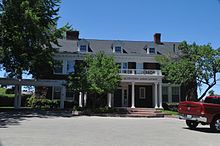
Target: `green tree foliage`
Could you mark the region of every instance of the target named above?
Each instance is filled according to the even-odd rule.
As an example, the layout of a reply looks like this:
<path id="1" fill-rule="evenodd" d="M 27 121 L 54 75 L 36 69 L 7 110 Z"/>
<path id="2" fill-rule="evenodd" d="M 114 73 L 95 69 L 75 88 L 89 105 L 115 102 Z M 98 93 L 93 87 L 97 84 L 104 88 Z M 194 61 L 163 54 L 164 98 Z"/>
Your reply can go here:
<path id="1" fill-rule="evenodd" d="M 89 91 L 92 93 L 100 94 L 107 93 L 112 93 L 118 86 L 120 82 L 121 78 L 118 72 L 118 67 L 115 62 L 113 57 L 105 55 L 103 52 L 99 52 L 95 56 L 89 55 L 91 56 L 86 57 L 85 61 L 88 66 L 87 74 L 87 78 L 89 86 Z"/>
<path id="2" fill-rule="evenodd" d="M 166 56 L 160 56 L 155 58 L 160 62 L 162 69 L 162 71 L 165 75 L 167 80 L 173 83 L 179 84 L 183 84 L 188 87 L 187 88 L 187 95 L 188 99 L 191 98 L 195 98 L 195 97 L 199 100 L 201 100 L 211 88 L 215 85 L 217 80 L 218 80 L 216 75 L 220 72 L 220 49 L 216 50 L 212 48 L 210 44 L 206 45 L 198 45 L 194 43 L 192 44 L 187 44 L 187 42 L 182 42 L 179 46 L 179 53 L 178 55 L 174 57 Z M 207 88 L 204 91 L 200 97 L 197 97 L 197 86 L 200 87 L 204 84 Z"/>
<path id="3" fill-rule="evenodd" d="M 70 74 L 68 82 L 68 86 L 72 89 L 77 92 L 83 92 L 83 93 L 87 92 L 89 85 L 88 86 L 87 75 L 87 71 L 86 73 L 87 68 L 86 63 L 84 61 L 76 63 L 75 68 L 75 72 L 72 74 Z"/>
<path id="4" fill-rule="evenodd" d="M 59 18 L 58 14 L 59 8 L 60 0 L 3 0 L 3 7 L 4 11 L 1 18 L 1 27 L 2 37 L 1 41 L 3 56 L 1 62 L 3 65 L 4 69 L 8 72 L 11 77 L 22 78 L 23 71 L 25 71 L 32 75 L 36 78 L 40 78 L 42 74 L 44 74 L 50 70 L 53 66 L 54 62 L 52 57 L 57 50 L 53 48 L 53 44 L 58 45 L 57 38 L 61 38 L 64 31 L 68 29 L 67 26 L 60 29 L 56 29 L 57 21 Z"/>
<path id="5" fill-rule="evenodd" d="M 115 62 L 113 57 L 105 55 L 103 52 L 100 52 L 95 55 L 92 55 L 86 56 L 84 61 L 85 62 L 76 64 L 75 69 L 75 73 L 69 76 L 69 86 L 73 88 L 76 91 L 82 92 L 86 92 L 90 93 L 94 95 L 92 101 L 93 99 L 93 109 L 95 108 L 95 104 L 97 96 L 98 95 L 109 93 L 113 93 L 118 86 L 120 82 L 121 78 L 119 74 L 118 73 L 118 67 Z"/>

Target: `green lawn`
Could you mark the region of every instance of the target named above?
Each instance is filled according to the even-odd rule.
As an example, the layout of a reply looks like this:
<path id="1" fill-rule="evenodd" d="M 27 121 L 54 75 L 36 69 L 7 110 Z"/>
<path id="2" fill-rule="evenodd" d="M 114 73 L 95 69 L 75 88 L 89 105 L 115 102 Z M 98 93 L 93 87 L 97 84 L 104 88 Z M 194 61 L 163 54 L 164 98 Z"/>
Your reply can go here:
<path id="1" fill-rule="evenodd" d="M 178 115 L 178 112 L 167 110 L 162 110 L 163 113 L 173 115 Z"/>
<path id="2" fill-rule="evenodd" d="M 6 94 L 6 89 L 4 88 L 0 88 L 0 97 L 3 97 L 14 98 L 15 94 Z"/>

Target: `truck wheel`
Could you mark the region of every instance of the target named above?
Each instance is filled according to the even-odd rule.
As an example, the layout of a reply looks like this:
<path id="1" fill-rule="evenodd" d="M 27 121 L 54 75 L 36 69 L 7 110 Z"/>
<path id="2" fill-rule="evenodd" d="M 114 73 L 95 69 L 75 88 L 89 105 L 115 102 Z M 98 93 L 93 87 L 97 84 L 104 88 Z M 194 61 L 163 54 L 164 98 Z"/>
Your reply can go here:
<path id="1" fill-rule="evenodd" d="M 190 129 L 194 129 L 198 126 L 198 122 L 189 120 L 186 120 L 186 124 Z"/>
<path id="2" fill-rule="evenodd" d="M 216 132 L 220 132 L 220 117 L 215 118 L 212 122 L 211 121 L 210 127 L 212 130 L 212 131 Z"/>

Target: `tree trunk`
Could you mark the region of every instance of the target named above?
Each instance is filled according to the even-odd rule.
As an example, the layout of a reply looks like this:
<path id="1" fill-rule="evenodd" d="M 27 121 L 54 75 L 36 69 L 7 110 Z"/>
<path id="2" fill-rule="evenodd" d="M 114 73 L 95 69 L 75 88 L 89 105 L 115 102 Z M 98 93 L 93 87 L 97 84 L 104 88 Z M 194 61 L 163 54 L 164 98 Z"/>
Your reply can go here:
<path id="1" fill-rule="evenodd" d="M 194 80 L 186 84 L 186 93 L 187 91 L 186 96 L 186 101 L 198 101 L 197 87 L 197 83 L 196 80 Z"/>

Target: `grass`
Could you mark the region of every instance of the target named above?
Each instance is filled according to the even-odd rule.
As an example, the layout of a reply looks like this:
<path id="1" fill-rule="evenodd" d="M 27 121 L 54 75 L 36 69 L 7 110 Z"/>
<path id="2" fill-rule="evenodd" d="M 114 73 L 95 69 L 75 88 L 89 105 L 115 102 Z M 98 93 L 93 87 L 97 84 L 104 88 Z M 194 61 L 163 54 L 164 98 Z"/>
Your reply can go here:
<path id="1" fill-rule="evenodd" d="M 162 110 L 163 113 L 173 115 L 178 115 L 178 112 L 167 110 Z"/>
<path id="2" fill-rule="evenodd" d="M 0 88 L 0 97 L 3 97 L 14 98 L 15 94 L 6 94 L 6 89 L 4 88 Z"/>

